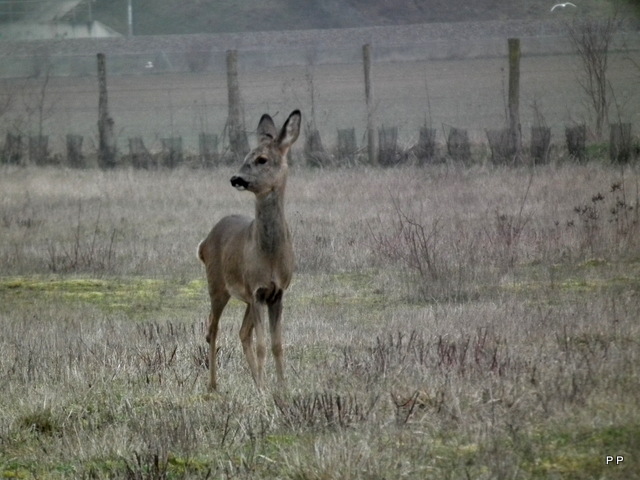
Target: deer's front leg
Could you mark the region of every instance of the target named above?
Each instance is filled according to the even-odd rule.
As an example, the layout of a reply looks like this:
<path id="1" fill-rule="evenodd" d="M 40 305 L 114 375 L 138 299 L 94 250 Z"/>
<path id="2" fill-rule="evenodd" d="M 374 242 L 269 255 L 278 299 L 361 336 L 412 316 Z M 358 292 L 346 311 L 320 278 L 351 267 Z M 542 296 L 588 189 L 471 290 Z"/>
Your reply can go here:
<path id="1" fill-rule="evenodd" d="M 262 302 L 255 302 L 253 306 L 254 310 L 254 326 L 256 337 L 256 358 L 257 360 L 255 380 L 259 388 L 264 387 L 264 368 L 266 353 L 264 325 L 264 313 L 265 304 Z"/>
<path id="2" fill-rule="evenodd" d="M 281 319 L 282 315 L 282 290 L 279 293 L 269 305 L 268 310 L 269 314 L 271 345 L 272 353 L 274 357 L 278 381 L 282 384 L 284 384 L 284 358 L 282 342 L 282 323 Z"/>
<path id="3" fill-rule="evenodd" d="M 263 387 L 264 356 L 265 358 L 264 334 L 264 330 L 261 313 L 260 304 L 254 301 L 252 304 L 248 305 L 240 332 L 240 336 L 244 353 L 248 363 L 254 381 L 259 388 Z M 253 334 L 254 328 L 256 333 L 256 348 L 254 353 L 253 344 Z"/>

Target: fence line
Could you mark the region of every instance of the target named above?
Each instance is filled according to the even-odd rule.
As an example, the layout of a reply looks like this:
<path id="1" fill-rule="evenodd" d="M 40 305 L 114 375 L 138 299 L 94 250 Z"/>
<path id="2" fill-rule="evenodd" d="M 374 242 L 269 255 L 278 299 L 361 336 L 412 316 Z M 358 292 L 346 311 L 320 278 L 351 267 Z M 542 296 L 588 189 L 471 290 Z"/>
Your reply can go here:
<path id="1" fill-rule="evenodd" d="M 214 72 L 225 67 L 226 50 L 212 43 L 206 43 L 193 39 L 191 44 L 187 40 L 177 46 L 147 45 L 143 48 L 109 53 L 108 40 L 104 42 L 105 48 L 100 50 L 110 58 L 110 75 L 131 75 L 149 73 L 149 65 L 155 73 Z M 475 38 L 420 39 L 407 43 L 386 39 L 382 42 L 372 41 L 374 62 L 396 62 L 501 58 L 507 53 L 504 36 Z M 72 76 L 95 75 L 96 46 L 85 53 L 74 53 L 72 46 L 68 50 L 52 48 L 57 42 L 22 42 L 13 49 L 11 43 L 0 43 L 0 78 L 34 77 L 34 70 L 42 70 L 42 63 L 48 63 L 53 66 L 52 73 L 57 76 Z M 308 44 L 301 46 L 259 46 L 253 45 L 240 49 L 240 70 L 251 71 L 255 69 L 315 65 L 361 63 L 361 45 L 343 46 L 328 46 Z M 573 49 L 566 34 L 521 36 L 523 57 L 573 54 Z M 640 51 L 640 32 L 624 31 L 614 36 L 610 51 L 634 53 Z M 65 42 L 74 45 L 77 40 Z M 33 47 L 23 48 L 24 43 Z"/>
<path id="2" fill-rule="evenodd" d="M 471 58 L 429 59 L 423 43 L 374 45 L 372 50 L 375 66 L 373 76 L 377 97 L 375 111 L 381 125 L 398 128 L 394 136 L 403 148 L 416 144 L 420 136 L 420 126 L 435 127 L 434 137 L 439 145 L 446 145 L 449 126 L 464 129 L 472 143 L 487 143 L 486 130 L 504 127 L 504 68 L 506 64 L 506 42 L 502 41 L 500 54 Z M 334 138 L 338 130 L 352 128 L 362 145 L 366 112 L 362 71 L 361 47 L 344 47 L 315 50 L 315 57 L 303 56 L 310 52 L 306 47 L 281 49 L 276 60 L 267 55 L 272 50 L 256 48 L 239 51 L 238 67 L 245 120 L 252 126 L 252 117 L 266 111 L 276 114 L 294 107 L 317 112 L 314 121 L 325 140 Z M 136 75 L 116 74 L 119 59 L 140 58 L 132 53 L 122 56 L 108 56 L 110 111 L 115 121 L 115 134 L 122 150 L 132 138 L 142 138 L 151 151 L 162 151 L 162 139 L 178 136 L 185 140 L 182 148 L 187 152 L 198 152 L 199 134 L 216 134 L 224 143 L 227 118 L 226 66 L 208 65 L 202 70 L 176 72 L 160 72 L 157 64 L 141 66 Z M 47 69 L 40 66 L 39 77 L 0 80 L 0 129 L 10 127 L 27 138 L 37 130 L 34 123 L 37 95 L 44 81 L 48 82 L 47 98 L 39 105 L 49 112 L 41 127 L 51 136 L 50 149 L 63 153 L 65 138 L 70 133 L 96 139 L 97 86 L 94 56 L 91 71 L 80 77 L 49 77 Z M 528 54 L 553 37 L 535 38 L 522 39 L 523 110 L 528 110 L 533 102 L 541 103 L 554 139 L 563 138 L 565 125 L 586 122 L 582 95 L 575 83 L 575 58 L 568 54 Z M 638 73 L 628 61 L 633 46 L 627 34 L 618 44 L 629 47 L 612 53 L 612 85 L 637 85 Z M 634 124 L 640 117 L 639 98 L 621 98 L 624 120 Z M 523 112 L 523 132 L 527 138 L 532 125 L 531 112 Z M 331 56 L 345 58 L 357 54 L 357 60 L 334 63 L 327 61 Z M 314 109 L 309 105 L 311 85 L 315 91 Z M 12 98 L 15 103 L 2 111 L 2 105 Z M 640 35 L 635 34 L 636 45 L 640 49 Z M 270 66 L 284 61 L 286 66 Z M 171 67 L 180 70 L 177 63 Z"/>
<path id="3" fill-rule="evenodd" d="M 396 126 L 383 126 L 377 130 L 377 145 L 376 164 L 388 167 L 410 163 L 420 165 L 434 164 L 450 161 L 466 164 L 489 162 L 497 165 L 546 164 L 552 160 L 552 156 L 578 162 L 594 159 L 602 161 L 606 156 L 614 165 L 640 161 L 640 141 L 634 140 L 631 123 L 610 124 L 609 137 L 605 152 L 601 147 L 593 154 L 587 153 L 586 128 L 585 124 L 565 127 L 564 144 L 551 144 L 550 128 L 533 127 L 530 142 L 517 154 L 504 150 L 504 137 L 509 131 L 486 130 L 490 150 L 471 143 L 467 130 L 450 127 L 444 145 L 435 141 L 435 129 L 420 127 L 420 140 L 411 146 L 399 145 Z M 129 166 L 140 169 L 148 169 L 161 167 L 174 168 L 188 164 L 192 167 L 213 167 L 224 164 L 237 164 L 237 156 L 227 148 L 220 148 L 219 135 L 199 133 L 199 150 L 185 151 L 182 136 L 174 136 L 160 139 L 161 149 L 149 150 L 141 137 L 128 137 L 128 148 L 123 145 L 117 160 L 108 167 Z M 55 152 L 49 147 L 49 136 L 31 136 L 27 138 L 8 132 L 0 156 L 0 164 L 21 165 L 65 165 L 73 168 L 106 167 L 95 142 L 87 149 L 83 135 L 69 134 L 65 136 L 65 152 Z M 353 166 L 359 164 L 371 164 L 364 140 L 359 148 L 354 129 L 337 130 L 336 146 L 327 150 L 317 141 L 315 150 L 307 140 L 302 152 L 296 151 L 297 161 L 313 167 Z"/>

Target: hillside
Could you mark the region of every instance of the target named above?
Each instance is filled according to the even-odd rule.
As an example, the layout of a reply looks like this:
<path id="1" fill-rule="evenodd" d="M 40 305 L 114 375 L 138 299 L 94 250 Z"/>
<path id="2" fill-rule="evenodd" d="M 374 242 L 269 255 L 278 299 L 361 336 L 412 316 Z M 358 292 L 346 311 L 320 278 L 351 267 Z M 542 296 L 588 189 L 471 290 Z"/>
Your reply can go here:
<path id="1" fill-rule="evenodd" d="M 613 10 L 614 1 L 590 0 L 574 0 L 577 8 L 558 9 L 552 14 L 550 8 L 556 0 L 541 0 L 532 2 L 505 0 L 408 0 L 310 0 L 303 2 L 293 0 L 133 0 L 133 27 L 135 35 L 234 32 L 338 28 L 383 25 L 396 25 L 420 23 L 520 19 L 542 19 L 579 14 L 609 15 Z M 127 0 L 97 0 L 92 7 L 92 17 L 121 32 L 127 32 Z M 622 15 L 627 16 L 638 6 L 638 0 L 629 0 L 621 6 Z M 72 15 L 76 21 L 86 18 L 89 9 L 81 4 Z"/>

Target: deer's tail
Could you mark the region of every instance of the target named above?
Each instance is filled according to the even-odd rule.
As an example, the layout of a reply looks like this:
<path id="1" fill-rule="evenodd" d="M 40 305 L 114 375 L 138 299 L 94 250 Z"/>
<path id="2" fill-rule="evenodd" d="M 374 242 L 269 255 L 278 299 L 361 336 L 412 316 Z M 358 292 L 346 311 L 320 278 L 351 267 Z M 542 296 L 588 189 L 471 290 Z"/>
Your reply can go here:
<path id="1" fill-rule="evenodd" d="M 197 249 L 197 255 L 200 260 L 204 263 L 205 262 L 204 253 L 204 246 L 205 242 L 204 240 L 200 242 Z"/>

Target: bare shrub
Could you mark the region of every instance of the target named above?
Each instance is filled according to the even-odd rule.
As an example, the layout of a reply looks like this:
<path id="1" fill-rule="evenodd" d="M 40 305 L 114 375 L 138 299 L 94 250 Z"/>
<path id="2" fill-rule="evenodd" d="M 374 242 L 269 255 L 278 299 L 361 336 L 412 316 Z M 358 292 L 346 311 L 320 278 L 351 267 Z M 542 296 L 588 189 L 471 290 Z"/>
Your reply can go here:
<path id="1" fill-rule="evenodd" d="M 581 60 L 583 71 L 583 75 L 577 80 L 586 95 L 595 115 L 595 133 L 597 138 L 601 138 L 604 126 L 608 118 L 610 101 L 608 95 L 609 83 L 607 77 L 609 47 L 614 34 L 618 28 L 618 22 L 615 17 L 604 20 L 591 18 L 584 19 L 580 18 L 567 25 L 568 35 Z"/>
<path id="2" fill-rule="evenodd" d="M 417 159 L 418 165 L 425 165 L 438 162 L 437 154 L 436 133 L 436 129 L 425 126 L 420 128 L 418 144 L 414 147 L 414 153 Z"/>
<path id="3" fill-rule="evenodd" d="M 447 151 L 450 157 L 454 160 L 466 163 L 471 160 L 471 153 L 469 136 L 467 130 L 452 127 L 447 138 Z"/>
<path id="4" fill-rule="evenodd" d="M 401 151 L 398 145 L 398 129 L 396 126 L 390 127 L 383 126 L 378 129 L 378 161 L 381 166 L 389 167 L 398 165 L 402 160 L 402 156 Z"/>
<path id="5" fill-rule="evenodd" d="M 396 421 L 400 426 L 408 423 L 412 417 L 417 417 L 418 413 L 434 410 L 439 413 L 445 406 L 445 401 L 444 392 L 441 390 L 434 395 L 423 389 L 415 389 L 408 394 L 404 392 L 391 391 L 390 394 L 396 410 L 395 411 Z"/>
<path id="6" fill-rule="evenodd" d="M 142 137 L 134 137 L 128 139 L 131 165 L 135 168 L 148 169 L 157 166 L 152 155 L 149 152 L 145 146 Z"/>
<path id="7" fill-rule="evenodd" d="M 84 138 L 82 135 L 68 134 L 66 136 L 67 160 L 67 165 L 74 168 L 84 168 L 87 166 L 85 157 L 82 152 L 82 146 Z"/>
<path id="8" fill-rule="evenodd" d="M 477 262 L 474 236 L 461 223 L 453 226 L 454 233 L 448 230 L 440 219 L 436 218 L 429 223 L 420 220 L 404 211 L 397 200 L 392 200 L 394 214 L 390 225 L 380 225 L 377 230 L 370 222 L 368 225 L 372 248 L 376 256 L 388 259 L 400 265 L 403 270 L 403 278 L 411 294 L 423 300 L 431 300 L 435 299 L 459 301 L 467 298 L 471 293 L 469 288 L 476 273 Z"/>
<path id="9" fill-rule="evenodd" d="M 360 153 L 357 146 L 355 130 L 353 127 L 349 129 L 339 129 L 337 133 L 337 140 L 336 155 L 341 165 L 353 165 L 356 163 L 358 154 Z"/>
<path id="10" fill-rule="evenodd" d="M 319 130 L 311 122 L 307 122 L 305 130 L 304 157 L 308 166 L 315 167 L 326 167 L 333 166 L 335 162 L 333 157 L 329 154 L 327 152 L 322 142 Z"/>
<path id="11" fill-rule="evenodd" d="M 116 261 L 118 231 L 114 228 L 105 229 L 101 222 L 101 210 L 97 214 L 96 219 L 92 227 L 88 227 L 84 222 L 82 211 L 82 202 L 79 202 L 76 222 L 72 238 L 65 242 L 49 240 L 47 244 L 48 260 L 47 265 L 50 271 L 56 273 L 63 273 L 84 271 L 101 272 L 110 272 Z"/>
<path id="12" fill-rule="evenodd" d="M 199 152 L 200 164 L 204 167 L 213 167 L 218 165 L 220 161 L 220 156 L 218 150 L 219 139 L 217 134 L 199 133 Z"/>
<path id="13" fill-rule="evenodd" d="M 148 451 L 140 453 L 136 451 L 133 453 L 132 458 L 125 461 L 126 473 L 127 480 L 164 480 L 169 478 L 169 466 L 168 455 L 164 452 L 152 451 Z"/>
<path id="14" fill-rule="evenodd" d="M 567 225 L 572 228 L 578 227 L 579 251 L 582 256 L 593 257 L 615 253 L 632 251 L 637 244 L 637 239 L 640 232 L 640 197 L 637 184 L 636 187 L 635 198 L 631 197 L 627 191 L 624 181 L 612 183 L 608 193 L 598 192 L 592 195 L 590 200 L 574 207 L 574 212 L 577 216 L 577 222 L 572 220 Z"/>
<path id="15" fill-rule="evenodd" d="M 612 163 L 628 163 L 631 158 L 632 142 L 631 127 L 632 127 L 631 123 L 623 123 L 610 124 L 610 129 L 609 152 Z"/>
<path id="16" fill-rule="evenodd" d="M 369 350 L 370 357 L 368 361 L 369 368 L 376 376 L 385 375 L 395 376 L 401 371 L 421 370 L 425 368 L 434 368 L 448 373 L 452 372 L 462 376 L 470 374 L 493 374 L 504 375 L 510 362 L 509 356 L 505 349 L 505 341 L 495 331 L 484 328 L 478 328 L 475 334 L 454 338 L 440 334 L 432 340 L 425 339 L 424 335 L 416 330 L 407 333 L 400 331 L 377 337 L 375 343 Z"/>
<path id="17" fill-rule="evenodd" d="M 182 137 L 161 138 L 162 146 L 162 166 L 169 168 L 175 168 L 181 165 L 184 161 L 183 148 L 183 141 Z"/>
<path id="18" fill-rule="evenodd" d="M 571 158 L 582 163 L 586 158 L 586 125 L 581 124 L 574 126 L 565 128 L 565 135 L 568 153 Z"/>
<path id="19" fill-rule="evenodd" d="M 29 161 L 34 164 L 42 166 L 42 165 L 51 164 L 52 162 L 49 149 L 49 137 L 45 135 L 38 136 L 30 135 L 28 141 Z"/>
<path id="20" fill-rule="evenodd" d="M 495 164 L 511 164 L 515 163 L 517 151 L 516 145 L 514 144 L 512 132 L 508 127 L 504 129 L 492 130 L 486 130 L 486 134 L 491 151 L 492 162 Z"/>
<path id="21" fill-rule="evenodd" d="M 344 428 L 357 423 L 365 422 L 377 401 L 377 397 L 365 399 L 355 393 L 343 394 L 332 392 L 312 393 L 295 395 L 290 398 L 279 396 L 274 396 L 275 404 L 289 426 L 295 427 L 330 428 Z"/>
<path id="22" fill-rule="evenodd" d="M 437 342 L 437 368 L 455 372 L 459 375 L 464 376 L 470 374 L 484 374 L 491 373 L 501 376 L 505 374 L 510 364 L 510 357 L 505 347 L 506 343 L 498 334 L 485 328 L 479 328 L 473 336 L 469 335 L 455 340 L 451 340 L 439 335 Z"/>
<path id="23" fill-rule="evenodd" d="M 533 113 L 534 120 L 531 129 L 531 137 L 530 154 L 534 164 L 545 164 L 549 162 L 549 158 L 551 139 L 551 130 L 548 126 L 540 104 L 535 98 L 531 106 Z"/>
<path id="24" fill-rule="evenodd" d="M 519 245 L 525 228 L 529 222 L 531 217 L 524 212 L 524 208 L 527 201 L 533 180 L 533 173 L 529 177 L 528 183 L 522 196 L 517 213 L 513 214 L 504 212 L 499 210 L 495 211 L 493 231 L 484 230 L 494 248 L 496 264 L 503 269 L 508 268 L 513 268 L 517 263 L 519 252 Z"/>

